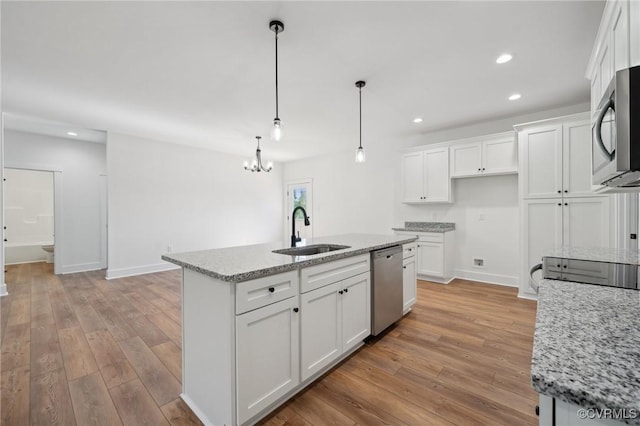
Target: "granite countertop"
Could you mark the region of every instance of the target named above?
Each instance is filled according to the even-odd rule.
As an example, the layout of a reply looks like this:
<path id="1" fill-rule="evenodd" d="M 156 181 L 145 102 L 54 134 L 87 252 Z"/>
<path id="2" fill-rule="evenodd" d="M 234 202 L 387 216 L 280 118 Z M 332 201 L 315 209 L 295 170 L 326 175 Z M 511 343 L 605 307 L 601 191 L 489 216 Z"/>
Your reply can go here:
<path id="1" fill-rule="evenodd" d="M 640 265 L 640 252 L 636 250 L 593 247 L 562 247 L 545 252 L 543 256 L 564 258 L 580 260 L 587 260 L 614 263 L 619 263 L 635 265 Z"/>
<path id="2" fill-rule="evenodd" d="M 540 281 L 531 371 L 532 386 L 537 392 L 586 408 L 604 408 L 640 412 L 640 291 L 570 282 L 544 279 Z M 633 425 L 640 425 L 640 418 L 620 420 Z"/>
<path id="3" fill-rule="evenodd" d="M 161 257 L 164 260 L 223 281 L 232 282 L 240 282 L 274 274 L 366 253 L 376 250 L 415 241 L 416 237 L 404 236 L 394 236 L 363 234 L 347 234 L 334 236 L 310 239 L 298 243 L 298 247 L 320 244 L 333 244 L 350 246 L 350 248 L 308 256 L 293 256 L 274 253 L 271 251 L 290 247 L 290 242 L 280 242 L 197 251 L 191 252 L 166 254 Z"/>
<path id="4" fill-rule="evenodd" d="M 405 222 L 404 227 L 392 228 L 395 231 L 423 232 L 438 232 L 442 233 L 455 230 L 455 223 L 445 222 Z"/>

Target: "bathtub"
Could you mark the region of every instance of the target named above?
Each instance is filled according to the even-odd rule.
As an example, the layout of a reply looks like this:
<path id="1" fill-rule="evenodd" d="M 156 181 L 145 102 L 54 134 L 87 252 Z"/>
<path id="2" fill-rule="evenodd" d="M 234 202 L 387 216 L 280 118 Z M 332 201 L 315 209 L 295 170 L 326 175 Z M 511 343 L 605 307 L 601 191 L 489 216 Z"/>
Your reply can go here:
<path id="1" fill-rule="evenodd" d="M 44 242 L 16 243 L 5 243 L 5 265 L 38 262 L 43 262 L 53 263 L 53 253 L 49 253 L 44 250 L 42 246 L 49 246 L 54 244 L 53 241 L 42 241 Z"/>

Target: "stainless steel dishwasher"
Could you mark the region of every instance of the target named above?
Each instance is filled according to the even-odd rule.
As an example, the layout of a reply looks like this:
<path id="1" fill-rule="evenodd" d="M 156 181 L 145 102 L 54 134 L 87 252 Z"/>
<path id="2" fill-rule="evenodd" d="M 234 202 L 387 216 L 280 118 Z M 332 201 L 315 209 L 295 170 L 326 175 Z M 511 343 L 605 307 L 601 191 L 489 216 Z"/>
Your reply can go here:
<path id="1" fill-rule="evenodd" d="M 393 246 L 388 248 L 372 252 L 373 278 L 372 283 L 371 300 L 372 304 L 371 309 L 371 317 L 372 321 L 371 328 L 373 335 L 377 335 L 401 318 L 403 313 L 403 289 L 402 258 L 402 246 Z"/>

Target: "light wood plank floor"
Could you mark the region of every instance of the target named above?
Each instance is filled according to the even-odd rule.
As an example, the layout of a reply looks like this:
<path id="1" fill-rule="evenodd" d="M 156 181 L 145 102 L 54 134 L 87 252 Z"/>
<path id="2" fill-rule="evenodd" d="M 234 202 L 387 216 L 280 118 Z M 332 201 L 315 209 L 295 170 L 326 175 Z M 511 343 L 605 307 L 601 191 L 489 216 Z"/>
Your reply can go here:
<path id="1" fill-rule="evenodd" d="M 89 425 L 98 424 L 157 425 L 166 424 L 186 425 L 201 424 L 179 397 L 181 372 L 180 272 L 173 271 L 106 281 L 103 271 L 55 276 L 50 265 L 39 263 L 7 267 L 7 281 L 10 295 L 0 299 L 1 363 L 1 417 L 3 425 Z M 371 340 L 359 351 L 261 422 L 267 425 L 404 425 L 535 425 L 536 394 L 528 384 L 536 302 L 517 299 L 515 289 L 457 280 L 447 286 L 419 281 L 418 301 L 412 312 L 383 336 Z"/>

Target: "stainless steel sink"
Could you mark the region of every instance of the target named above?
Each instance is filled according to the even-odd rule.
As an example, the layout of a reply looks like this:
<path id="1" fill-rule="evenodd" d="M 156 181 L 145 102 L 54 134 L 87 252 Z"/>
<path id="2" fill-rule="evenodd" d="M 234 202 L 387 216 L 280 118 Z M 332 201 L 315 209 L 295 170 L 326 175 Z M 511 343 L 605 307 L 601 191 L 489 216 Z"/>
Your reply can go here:
<path id="1" fill-rule="evenodd" d="M 294 256 L 306 256 L 329 252 L 344 249 L 350 248 L 350 246 L 329 244 L 318 244 L 306 246 L 274 250 L 273 253 Z"/>

